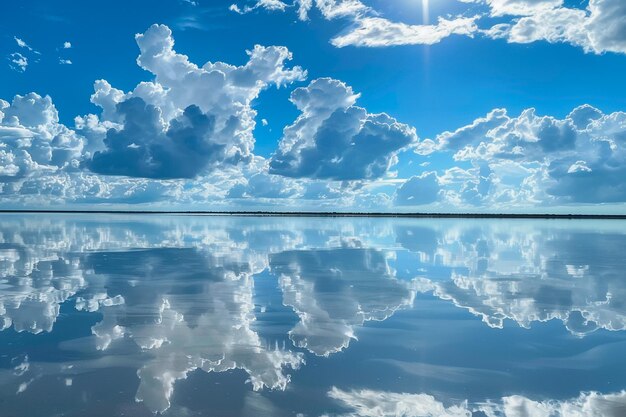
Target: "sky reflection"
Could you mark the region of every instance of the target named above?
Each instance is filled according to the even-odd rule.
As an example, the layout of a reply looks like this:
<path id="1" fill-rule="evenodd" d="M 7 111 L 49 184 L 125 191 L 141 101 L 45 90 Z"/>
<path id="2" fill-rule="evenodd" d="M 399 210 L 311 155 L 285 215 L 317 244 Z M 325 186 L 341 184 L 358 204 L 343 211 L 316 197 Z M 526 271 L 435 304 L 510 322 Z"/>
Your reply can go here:
<path id="1" fill-rule="evenodd" d="M 0 228 L 0 416 L 117 415 L 340 416 L 623 416 L 626 408 L 626 361 L 624 357 L 626 314 L 626 259 L 620 256 L 626 247 L 623 222 L 458 220 L 244 218 L 164 216 L 103 216 L 96 220 L 86 216 L 1 215 Z"/>

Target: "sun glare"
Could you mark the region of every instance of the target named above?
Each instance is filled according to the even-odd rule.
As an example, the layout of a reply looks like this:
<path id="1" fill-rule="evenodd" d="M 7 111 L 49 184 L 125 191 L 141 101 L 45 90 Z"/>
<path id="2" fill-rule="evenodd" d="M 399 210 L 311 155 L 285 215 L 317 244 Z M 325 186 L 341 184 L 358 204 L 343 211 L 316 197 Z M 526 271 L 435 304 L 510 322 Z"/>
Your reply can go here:
<path id="1" fill-rule="evenodd" d="M 429 23 L 429 1 L 431 0 L 421 0 L 422 2 L 422 9 L 424 25 Z"/>

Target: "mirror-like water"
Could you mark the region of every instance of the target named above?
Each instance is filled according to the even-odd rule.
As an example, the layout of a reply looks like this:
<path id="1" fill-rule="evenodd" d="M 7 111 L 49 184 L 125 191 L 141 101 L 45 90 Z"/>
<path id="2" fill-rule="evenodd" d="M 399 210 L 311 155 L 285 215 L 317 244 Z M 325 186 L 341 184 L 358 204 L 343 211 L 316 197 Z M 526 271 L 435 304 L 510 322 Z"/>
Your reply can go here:
<path id="1" fill-rule="evenodd" d="M 352 416 L 613 417 L 626 415 L 626 221 L 359 219 L 150 216 L 2 215 L 0 219 L 0 416 L 150 416 L 156 413 L 171 416 Z"/>

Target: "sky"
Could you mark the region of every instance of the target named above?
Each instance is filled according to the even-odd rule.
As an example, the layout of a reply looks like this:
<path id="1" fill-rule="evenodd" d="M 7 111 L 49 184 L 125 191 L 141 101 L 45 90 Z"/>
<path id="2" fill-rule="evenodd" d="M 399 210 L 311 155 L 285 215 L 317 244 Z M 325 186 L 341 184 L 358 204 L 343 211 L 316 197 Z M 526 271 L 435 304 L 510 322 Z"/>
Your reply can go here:
<path id="1" fill-rule="evenodd" d="M 275 210 L 542 213 L 625 213 L 626 185 L 626 3 L 621 0 L 160 0 L 109 1 L 96 7 L 86 1 L 3 1 L 0 27 L 0 208 L 56 209 L 103 208 L 178 210 Z"/>

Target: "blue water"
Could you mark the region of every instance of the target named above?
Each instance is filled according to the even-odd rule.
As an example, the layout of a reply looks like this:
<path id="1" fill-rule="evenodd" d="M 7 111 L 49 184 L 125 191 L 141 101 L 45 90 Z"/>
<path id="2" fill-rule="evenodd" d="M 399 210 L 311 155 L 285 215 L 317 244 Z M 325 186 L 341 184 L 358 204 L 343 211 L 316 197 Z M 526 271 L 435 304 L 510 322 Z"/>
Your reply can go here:
<path id="1" fill-rule="evenodd" d="M 218 217 L 135 215 L 37 215 L 0 215 L 0 416 L 7 416 L 186 416 L 262 416 L 549 417 L 626 417 L 626 221 L 369 219 Z"/>

